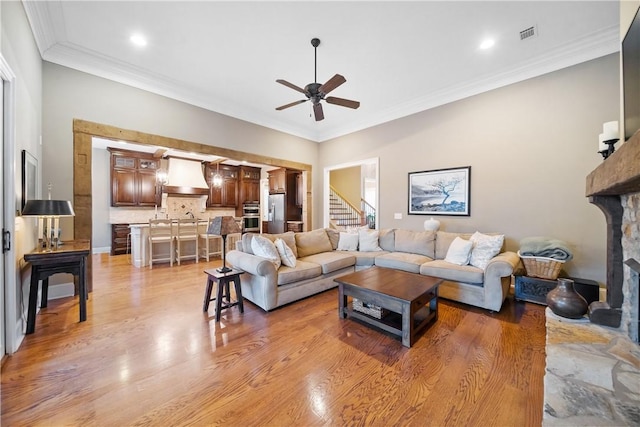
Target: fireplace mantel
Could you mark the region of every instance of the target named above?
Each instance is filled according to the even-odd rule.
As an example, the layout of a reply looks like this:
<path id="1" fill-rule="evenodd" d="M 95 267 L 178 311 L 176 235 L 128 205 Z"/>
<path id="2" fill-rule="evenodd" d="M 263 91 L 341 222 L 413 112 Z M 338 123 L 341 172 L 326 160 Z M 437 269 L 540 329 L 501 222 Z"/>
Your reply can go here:
<path id="1" fill-rule="evenodd" d="M 586 183 L 586 196 L 605 196 L 620 195 L 637 192 L 640 192 L 640 131 L 638 131 L 626 142 L 587 176 Z"/>
<path id="2" fill-rule="evenodd" d="M 623 270 L 622 225 L 624 209 L 621 203 L 621 196 L 640 192 L 640 130 L 588 175 L 586 181 L 586 195 L 591 203 L 599 207 L 604 214 L 607 222 L 607 238 L 606 287 L 607 291 L 606 302 L 595 301 L 589 306 L 589 317 L 591 322 L 616 328 L 620 326 L 622 316 L 624 272 Z"/>

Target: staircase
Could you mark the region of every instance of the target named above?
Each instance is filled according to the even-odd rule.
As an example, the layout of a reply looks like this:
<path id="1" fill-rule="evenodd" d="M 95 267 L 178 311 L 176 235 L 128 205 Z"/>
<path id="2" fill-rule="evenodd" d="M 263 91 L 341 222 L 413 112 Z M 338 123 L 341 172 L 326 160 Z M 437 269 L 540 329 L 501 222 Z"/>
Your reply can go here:
<path id="1" fill-rule="evenodd" d="M 339 227 L 347 228 L 354 227 L 359 227 L 367 224 L 364 217 L 363 213 L 352 205 L 331 187 L 329 194 L 329 211 L 331 223 Z"/>

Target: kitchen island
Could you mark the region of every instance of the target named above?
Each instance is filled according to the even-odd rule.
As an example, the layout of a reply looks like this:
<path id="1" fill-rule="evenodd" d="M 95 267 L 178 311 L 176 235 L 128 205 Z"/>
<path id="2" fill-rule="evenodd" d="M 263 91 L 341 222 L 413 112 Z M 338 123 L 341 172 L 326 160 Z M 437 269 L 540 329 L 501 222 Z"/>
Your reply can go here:
<path id="1" fill-rule="evenodd" d="M 131 263 L 136 267 L 141 268 L 149 265 L 149 223 L 142 224 L 130 224 L 131 238 Z M 240 238 L 241 233 L 228 235 L 227 240 L 227 251 L 235 247 L 235 242 Z M 198 234 L 206 234 L 206 230 L 208 222 L 205 220 L 200 220 L 198 227 Z M 159 251 L 166 250 L 166 256 L 168 259 L 170 246 L 167 242 Z M 185 245 L 192 245 L 191 248 L 185 246 L 186 251 L 191 251 L 196 242 L 184 242 Z M 200 250 L 199 258 L 205 258 Z"/>

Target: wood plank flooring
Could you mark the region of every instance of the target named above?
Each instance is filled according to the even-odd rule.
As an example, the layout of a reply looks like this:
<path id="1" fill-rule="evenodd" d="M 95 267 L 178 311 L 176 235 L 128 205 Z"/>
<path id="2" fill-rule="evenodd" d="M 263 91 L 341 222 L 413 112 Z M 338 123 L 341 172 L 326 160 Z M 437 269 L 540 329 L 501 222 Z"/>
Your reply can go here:
<path id="1" fill-rule="evenodd" d="M 246 301 L 244 316 L 235 308 L 223 312 L 221 323 L 215 324 L 215 303 L 206 314 L 201 311 L 206 281 L 203 269 L 220 266 L 220 261 L 170 267 L 163 265 L 139 269 L 128 264 L 126 256 L 93 255 L 94 289 L 88 302 L 88 321 L 78 324 L 78 299 L 68 298 L 51 302 L 37 315 L 36 332 L 27 336 L 19 351 L 7 359 L 2 368 L 1 421 L 4 426 L 259 426 L 333 426 L 356 425 L 379 426 L 540 426 L 542 419 L 545 333 L 544 307 L 508 299 L 499 314 L 440 299 L 439 319 L 407 350 L 398 339 L 352 320 L 340 320 L 337 311 L 337 288 L 267 313 Z"/>

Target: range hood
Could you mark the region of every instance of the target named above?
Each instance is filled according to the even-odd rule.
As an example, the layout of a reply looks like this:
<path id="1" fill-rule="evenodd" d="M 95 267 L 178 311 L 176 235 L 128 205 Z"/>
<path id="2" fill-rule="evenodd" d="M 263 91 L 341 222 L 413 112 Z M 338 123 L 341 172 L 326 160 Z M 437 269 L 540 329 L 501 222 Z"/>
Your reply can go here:
<path id="1" fill-rule="evenodd" d="M 202 164 L 198 161 L 172 157 L 168 159 L 167 178 L 166 182 L 162 187 L 162 193 L 168 195 L 191 196 L 197 196 L 208 195 L 209 187 L 205 181 Z"/>

